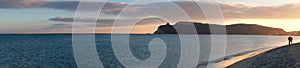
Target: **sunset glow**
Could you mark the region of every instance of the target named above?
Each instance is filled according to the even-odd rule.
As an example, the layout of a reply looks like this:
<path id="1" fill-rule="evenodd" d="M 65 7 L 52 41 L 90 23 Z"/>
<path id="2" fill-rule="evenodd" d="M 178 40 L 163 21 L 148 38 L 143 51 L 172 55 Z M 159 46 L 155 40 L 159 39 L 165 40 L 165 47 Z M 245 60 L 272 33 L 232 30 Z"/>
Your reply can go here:
<path id="1" fill-rule="evenodd" d="M 2 18 L 0 25 L 0 33 L 68 33 L 72 32 L 71 30 L 73 18 L 76 12 L 74 11 L 77 5 L 61 6 L 48 6 L 58 3 L 58 2 L 65 3 L 64 1 L 58 0 L 41 1 L 31 0 L 23 0 L 20 2 L 8 2 L 12 4 L 12 5 L 5 4 L 0 6 L 0 10 L 1 14 L 0 18 Z M 240 1 L 232 0 L 217 0 L 222 11 L 224 18 L 224 24 L 227 25 L 239 23 L 252 24 L 256 24 L 270 27 L 281 28 L 287 31 L 299 31 L 298 25 L 300 25 L 300 9 L 299 0 L 256 0 L 238 0 Z M 150 18 L 154 16 L 161 18 L 164 18 L 164 15 L 175 13 L 175 14 L 182 13 L 181 15 L 174 17 L 175 20 L 165 20 L 173 24 L 180 21 L 189 21 L 205 23 L 209 23 L 206 19 L 204 14 L 202 13 L 201 9 L 195 7 L 195 4 L 191 4 L 191 0 L 184 1 L 182 0 L 174 0 L 173 3 L 169 1 L 152 1 L 138 2 L 134 2 L 134 0 L 113 0 L 108 3 L 116 7 L 107 6 L 97 20 L 102 25 L 95 28 L 97 33 L 110 33 L 112 28 L 113 20 L 117 18 L 122 19 L 127 23 L 132 23 L 125 21 L 129 19 L 146 18 Z M 152 33 L 156 30 L 159 25 L 166 24 L 166 22 L 146 22 L 149 24 L 137 25 L 135 27 L 131 33 L 140 33 L 138 34 Z M 174 3 L 180 7 L 171 7 L 179 10 L 171 10 L 167 11 L 164 7 L 159 8 L 155 8 L 157 5 L 174 6 Z M 82 23 L 88 23 L 87 19 L 97 19 L 95 18 L 80 17 L 80 19 L 83 19 Z M 190 20 L 179 18 L 186 14 L 185 13 L 192 19 Z M 68 3 L 77 3 L 79 0 L 65 0 L 70 2 Z M 118 15 L 119 11 L 127 15 Z M 122 28 L 130 26 L 123 26 L 119 27 L 114 28 Z M 89 12 L 86 12 L 85 16 L 89 16 Z M 158 14 L 154 14 L 151 12 L 161 12 Z M 127 11 L 122 11 L 126 7 Z M 127 5 L 131 5 L 133 6 L 125 6 Z M 42 6 L 36 4 L 41 4 Z M 143 15 L 136 15 L 141 14 Z"/>

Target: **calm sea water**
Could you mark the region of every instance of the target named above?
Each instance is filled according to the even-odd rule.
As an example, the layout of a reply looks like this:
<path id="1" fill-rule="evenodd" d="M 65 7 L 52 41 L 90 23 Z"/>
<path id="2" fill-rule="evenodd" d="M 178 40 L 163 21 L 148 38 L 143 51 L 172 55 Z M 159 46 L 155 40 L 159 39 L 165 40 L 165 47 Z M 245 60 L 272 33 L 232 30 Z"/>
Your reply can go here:
<path id="1" fill-rule="evenodd" d="M 51 34 L 19 35 L 12 34 L 12 35 L 6 34 L 8 35 L 0 35 L 0 67 L 3 68 L 7 67 L 10 68 L 67 68 L 75 68 L 77 67 L 76 63 L 74 59 L 72 47 L 72 35 L 64 34 L 58 35 L 60 34 L 51 35 Z M 131 51 L 135 57 L 141 60 L 145 60 L 149 58 L 151 54 L 148 48 L 151 40 L 155 38 L 159 38 L 163 40 L 166 44 L 167 48 L 167 54 L 161 65 L 158 67 L 164 68 L 169 67 L 167 68 L 172 68 L 176 67 L 179 62 L 181 51 L 180 38 L 176 35 L 130 35 L 129 41 Z M 242 52 L 249 51 L 257 49 L 282 46 L 287 44 L 287 36 L 270 36 L 248 35 L 227 35 L 227 41 L 226 56 L 237 54 Z M 110 68 L 125 68 L 117 59 L 113 51 L 111 40 L 111 35 L 96 35 L 96 44 L 99 57 L 104 66 Z M 200 53 L 199 63 L 207 61 L 208 57 L 210 56 L 211 46 L 210 47 L 211 41 L 211 35 L 199 35 L 199 39 L 201 52 Z M 294 37 L 294 42 L 300 42 L 300 37 Z M 191 52 L 193 52 L 193 48 L 191 48 Z"/>

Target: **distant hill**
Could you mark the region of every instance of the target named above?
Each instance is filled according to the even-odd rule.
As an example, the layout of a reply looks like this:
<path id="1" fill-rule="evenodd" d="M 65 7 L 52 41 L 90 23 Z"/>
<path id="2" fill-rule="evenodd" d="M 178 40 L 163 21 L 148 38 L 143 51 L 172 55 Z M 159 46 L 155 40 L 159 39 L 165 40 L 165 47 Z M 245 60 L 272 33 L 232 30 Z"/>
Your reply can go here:
<path id="1" fill-rule="evenodd" d="M 226 27 L 227 29 L 227 33 L 230 34 L 243 34 L 258 35 L 275 35 L 284 34 L 286 33 L 283 29 L 279 28 L 275 28 L 263 26 L 254 24 L 235 24 L 231 25 L 227 25 Z"/>
<path id="2" fill-rule="evenodd" d="M 300 35 L 300 31 L 290 31 L 292 32 L 288 32 L 285 34 L 292 35 Z"/>
<path id="3" fill-rule="evenodd" d="M 166 25 L 162 25 L 158 27 L 157 31 L 154 32 L 154 34 L 211 34 L 210 30 L 210 26 L 216 28 L 226 28 L 227 35 L 228 34 L 247 35 L 283 35 L 287 33 L 282 29 L 280 28 L 276 28 L 264 26 L 253 24 L 239 24 L 225 25 L 207 24 L 196 22 L 179 22 L 174 25 L 170 25 L 168 22 Z M 218 34 L 217 32 L 216 34 Z"/>

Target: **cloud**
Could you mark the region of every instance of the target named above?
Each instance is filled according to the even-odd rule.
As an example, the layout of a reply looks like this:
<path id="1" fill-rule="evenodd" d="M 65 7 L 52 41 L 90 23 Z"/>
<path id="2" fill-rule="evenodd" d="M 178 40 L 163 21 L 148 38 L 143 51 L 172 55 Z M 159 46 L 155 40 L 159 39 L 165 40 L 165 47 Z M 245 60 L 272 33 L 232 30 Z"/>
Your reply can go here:
<path id="1" fill-rule="evenodd" d="M 161 2 L 145 4 L 132 4 L 130 5 L 123 2 L 110 2 L 106 3 L 102 2 L 84 2 L 81 4 L 86 4 L 92 7 L 100 4 L 105 4 L 104 8 L 103 9 L 102 13 L 114 15 L 118 15 L 120 12 L 124 13 L 124 16 L 133 17 L 137 17 L 156 16 L 161 17 L 163 18 L 168 16 L 171 15 L 177 14 L 177 16 L 175 17 L 179 17 L 185 15 L 181 10 L 182 10 L 194 20 L 204 20 L 206 19 L 202 11 L 195 2 L 189 1 L 174 1 L 172 2 Z M 220 6 L 225 19 L 299 19 L 300 17 L 300 3 L 292 3 L 279 5 L 265 6 L 261 6 L 253 5 L 245 3 L 233 2 L 219 2 L 219 6 Z M 36 0 L 0 0 L 0 8 L 12 8 L 16 9 L 21 8 L 48 8 L 66 10 L 75 11 L 79 3 L 79 1 L 58 1 Z M 206 7 L 212 6 L 216 4 L 214 4 L 202 2 L 198 2 L 201 4 L 206 5 Z M 91 8 L 86 8 L 83 10 L 90 11 L 94 11 L 97 9 Z M 172 18 L 175 19 L 181 19 L 183 18 Z M 122 10 L 126 8 L 126 11 Z M 183 13 L 182 14 L 178 14 L 179 13 Z"/>
<path id="2" fill-rule="evenodd" d="M 0 0 L 0 8 L 9 9 L 31 8 L 46 8 L 57 9 L 68 10 L 75 11 L 76 10 L 79 3 L 79 1 L 56 1 L 40 0 Z M 81 2 L 81 4 L 88 5 L 89 7 L 90 8 L 85 8 L 82 10 L 87 11 L 95 11 L 98 9 L 94 9 L 98 6 L 101 5 L 105 5 L 102 10 L 102 12 L 106 13 L 107 12 L 108 14 L 113 12 L 117 12 L 123 9 L 127 4 L 123 2 L 106 2 L 108 3 L 102 2 Z"/>
<path id="3" fill-rule="evenodd" d="M 81 4 L 87 5 L 90 7 L 82 9 L 85 11 L 95 11 L 99 8 L 96 7 L 100 5 L 105 5 L 102 10 L 102 12 L 107 12 L 107 13 L 119 11 L 123 9 L 128 4 L 126 4 L 123 2 L 106 2 L 108 3 L 102 2 L 81 2 Z M 42 5 L 40 7 L 46 8 L 61 9 L 66 10 L 70 10 L 74 11 L 76 10 L 79 3 L 78 1 L 59 1 L 55 2 L 46 2 Z"/>
<path id="4" fill-rule="evenodd" d="M 34 7 L 38 7 L 40 5 L 42 4 L 40 3 L 46 0 L 0 0 L 0 8 L 25 8 Z"/>
<path id="5" fill-rule="evenodd" d="M 261 6 L 253 5 L 245 3 L 233 2 L 219 2 L 219 5 L 223 14 L 225 19 L 299 19 L 300 17 L 300 3 L 294 3 L 278 5 L 268 6 Z M 134 5 L 132 9 L 131 7 L 126 7 L 130 9 L 124 9 L 129 11 L 123 11 L 123 14 L 124 12 L 126 16 L 139 17 L 141 17 L 151 15 L 162 17 L 164 17 L 167 15 L 174 14 L 178 14 L 178 10 L 173 10 L 176 9 L 177 9 L 175 5 L 169 2 L 158 2 L 160 3 L 156 3 L 146 4 L 141 7 L 137 8 L 133 8 L 135 7 Z M 192 18 L 190 19 L 197 20 L 206 20 L 205 16 L 202 11 L 195 2 L 189 1 L 176 1 L 172 3 L 174 3 L 179 6 L 182 10 L 184 10 L 186 14 Z M 214 5 L 216 4 L 204 3 L 206 2 L 201 2 L 199 3 L 206 6 L 203 7 L 209 7 Z M 134 9 L 136 11 L 130 11 Z M 172 9 L 169 8 L 174 8 Z M 157 13 L 154 12 L 159 12 Z"/>
<path id="6" fill-rule="evenodd" d="M 54 29 L 67 28 L 72 28 L 72 25 L 70 24 L 53 24 L 48 27 L 43 28 L 45 29 Z"/>
<path id="7" fill-rule="evenodd" d="M 162 19 L 154 17 L 148 17 L 150 18 L 138 19 L 121 19 L 117 20 L 113 19 L 106 19 L 96 18 L 98 19 L 94 18 L 77 18 L 77 20 L 75 21 L 80 22 L 90 24 L 96 20 L 97 22 L 97 26 L 113 26 L 114 22 L 117 21 L 122 22 L 122 24 L 118 25 L 115 26 L 126 26 L 130 25 L 135 24 L 136 21 L 137 23 L 137 25 L 142 25 L 157 24 L 162 24 L 166 23 L 166 21 Z M 69 22 L 73 22 L 74 18 L 72 17 L 68 17 L 63 16 L 59 17 L 51 18 L 48 20 L 52 21 L 56 21 Z M 61 26 L 61 24 L 58 25 Z"/>
<path id="8" fill-rule="evenodd" d="M 245 4 L 239 3 L 220 3 L 221 7 L 223 11 L 225 18 L 235 18 L 239 19 L 242 18 L 259 19 L 296 19 L 300 18 L 299 12 L 300 8 L 300 3 L 293 3 L 280 5 L 272 6 L 258 6 Z"/>
<path id="9" fill-rule="evenodd" d="M 145 17 L 147 18 L 135 19 L 118 19 L 120 20 L 110 19 L 92 18 L 78 18 L 76 19 L 77 23 L 76 28 L 78 28 L 83 31 L 87 31 L 92 30 L 89 28 L 96 28 L 96 31 L 100 33 L 111 33 L 113 25 L 116 26 L 113 28 L 116 30 L 123 30 L 133 26 L 132 33 L 149 33 L 153 32 L 158 28 L 155 28 L 162 24 L 166 24 L 166 21 L 160 18 L 154 17 Z M 72 23 L 74 19 L 73 17 L 69 17 L 61 16 L 62 17 L 57 17 L 49 19 L 51 21 L 58 21 L 61 23 L 59 24 L 55 24 L 49 25 L 44 28 L 42 28 L 49 31 L 62 32 L 68 32 L 72 31 Z M 97 20 L 96 27 L 95 27 L 95 23 L 93 23 L 93 21 L 90 20 Z M 114 23 L 116 24 L 113 23 L 117 21 L 118 21 L 118 23 Z M 136 22 L 138 23 L 135 23 Z"/>

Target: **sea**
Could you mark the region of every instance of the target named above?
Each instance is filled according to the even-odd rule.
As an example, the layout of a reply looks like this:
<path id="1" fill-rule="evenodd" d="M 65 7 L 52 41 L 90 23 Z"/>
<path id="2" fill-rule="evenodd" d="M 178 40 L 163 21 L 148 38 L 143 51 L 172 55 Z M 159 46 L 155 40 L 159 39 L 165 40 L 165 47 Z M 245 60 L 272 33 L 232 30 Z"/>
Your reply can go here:
<path id="1" fill-rule="evenodd" d="M 146 61 L 150 58 L 157 57 L 152 55 L 160 52 L 166 55 L 160 55 L 164 57 L 163 58 L 157 68 L 174 68 L 180 66 L 181 63 L 187 63 L 188 66 L 189 61 L 181 61 L 182 57 L 193 54 L 199 58 L 194 58 L 198 65 L 189 67 L 199 67 L 207 65 L 210 63 L 216 63 L 233 58 L 233 57 L 242 55 L 251 52 L 262 49 L 279 47 L 288 45 L 287 36 L 258 35 L 232 35 L 220 36 L 227 38 L 222 41 L 226 41 L 226 44 L 214 45 L 219 43 L 211 38 L 219 36 L 212 35 L 180 35 L 188 37 L 183 38 L 178 35 L 172 34 L 159 34 L 155 35 L 149 34 L 96 34 L 95 37 L 95 44 L 97 53 L 100 60 L 105 68 L 125 68 L 131 64 L 129 63 L 121 63 L 125 61 L 118 59 L 126 59 L 133 58 L 129 56 L 132 55 L 137 59 L 141 61 Z M 0 34 L 0 68 L 77 68 L 72 43 L 72 34 Z M 114 47 L 112 43 L 116 43 L 119 46 L 128 46 L 130 51 L 129 54 L 118 55 L 114 52 L 117 50 L 112 47 Z M 216 59 L 211 58 L 214 51 L 219 51 L 213 49 L 220 49 L 223 56 Z M 300 42 L 300 36 L 293 36 L 293 43 Z M 127 42 L 122 41 L 123 37 L 120 37 L 120 39 L 116 40 L 119 36 L 128 36 Z M 152 42 L 159 39 L 159 42 L 164 44 L 156 44 Z M 226 46 L 221 48 L 214 48 L 219 46 Z M 195 45 L 192 47 L 185 47 L 185 46 Z M 115 40 L 111 40 L 113 36 Z M 188 42 L 182 42 L 182 40 L 186 41 Z M 194 38 L 189 39 L 191 36 Z M 194 44 L 195 42 L 200 44 Z M 151 53 L 152 51 L 157 53 Z M 127 62 L 131 62 L 129 59 Z M 136 63 L 132 63 L 133 66 Z M 84 35 L 89 35 L 87 34 L 81 34 Z M 151 65 L 151 62 L 148 64 Z"/>

